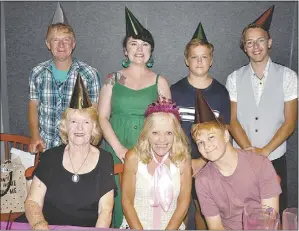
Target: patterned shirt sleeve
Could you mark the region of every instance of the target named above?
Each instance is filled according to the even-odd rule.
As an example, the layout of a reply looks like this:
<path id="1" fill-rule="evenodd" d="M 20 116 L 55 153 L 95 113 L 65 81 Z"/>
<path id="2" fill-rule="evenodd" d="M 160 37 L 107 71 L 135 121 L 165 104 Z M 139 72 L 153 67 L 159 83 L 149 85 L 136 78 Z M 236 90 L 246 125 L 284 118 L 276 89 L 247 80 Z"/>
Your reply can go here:
<path id="1" fill-rule="evenodd" d="M 39 93 L 37 88 L 36 75 L 33 69 L 30 74 L 29 81 L 29 100 L 38 100 L 39 98 Z"/>
<path id="2" fill-rule="evenodd" d="M 230 74 L 227 79 L 226 83 L 226 87 L 229 93 L 230 99 L 231 101 L 236 102 L 237 102 L 237 95 L 236 78 L 236 72 L 234 72 Z"/>
<path id="3" fill-rule="evenodd" d="M 98 102 L 99 95 L 101 84 L 100 76 L 99 72 L 95 69 L 93 68 L 90 72 L 91 78 L 90 76 L 91 81 L 88 82 L 88 86 L 89 96 L 93 104 Z"/>
<path id="4" fill-rule="evenodd" d="M 283 81 L 284 101 L 289 101 L 298 98 L 297 85 L 297 79 L 298 77 L 296 73 L 290 69 L 286 67 L 284 68 Z"/>

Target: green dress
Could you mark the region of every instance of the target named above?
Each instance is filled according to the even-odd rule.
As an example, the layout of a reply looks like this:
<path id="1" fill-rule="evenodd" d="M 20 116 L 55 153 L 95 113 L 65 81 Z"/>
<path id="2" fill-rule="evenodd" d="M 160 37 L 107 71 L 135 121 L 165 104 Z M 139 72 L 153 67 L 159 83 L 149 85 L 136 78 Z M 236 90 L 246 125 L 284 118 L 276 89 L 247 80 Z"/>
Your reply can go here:
<path id="1" fill-rule="evenodd" d="M 111 104 L 111 113 L 110 122 L 113 129 L 121 144 L 128 149 L 132 148 L 136 143 L 143 126 L 144 120 L 144 114 L 149 104 L 156 100 L 158 96 L 158 84 L 159 75 L 157 75 L 155 84 L 145 88 L 139 90 L 135 90 L 128 88 L 121 84 L 116 81 L 116 77 L 117 73 L 113 73 L 115 79 L 115 83 L 113 87 L 112 93 Z M 115 176 L 117 187 L 117 194 L 115 198 L 114 209 L 112 223 L 112 227 L 119 228 L 121 224 L 123 219 L 123 215 L 121 203 L 121 195 L 119 181 L 119 177 Z M 113 155 L 114 164 L 121 163 L 121 161 L 116 155 L 114 151 L 106 141 L 104 144 L 104 148 Z"/>

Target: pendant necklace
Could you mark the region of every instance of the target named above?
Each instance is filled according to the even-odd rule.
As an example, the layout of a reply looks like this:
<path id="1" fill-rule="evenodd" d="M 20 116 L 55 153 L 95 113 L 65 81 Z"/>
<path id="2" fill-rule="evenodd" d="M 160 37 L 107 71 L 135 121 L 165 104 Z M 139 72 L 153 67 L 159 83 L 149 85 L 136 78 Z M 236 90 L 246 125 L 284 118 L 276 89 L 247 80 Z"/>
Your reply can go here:
<path id="1" fill-rule="evenodd" d="M 77 183 L 80 179 L 79 175 L 77 174 L 83 166 L 86 161 L 88 156 L 89 156 L 90 151 L 89 151 L 80 167 L 76 172 L 74 169 L 73 164 L 68 150 L 68 153 L 70 161 L 74 174 L 72 176 L 72 181 L 75 183 Z"/>

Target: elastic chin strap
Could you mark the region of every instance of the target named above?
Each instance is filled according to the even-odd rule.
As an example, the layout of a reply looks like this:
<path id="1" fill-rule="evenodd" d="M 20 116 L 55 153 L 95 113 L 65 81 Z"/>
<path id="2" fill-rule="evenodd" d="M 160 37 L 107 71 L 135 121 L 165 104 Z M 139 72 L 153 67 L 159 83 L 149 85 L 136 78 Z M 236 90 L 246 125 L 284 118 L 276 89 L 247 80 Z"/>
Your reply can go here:
<path id="1" fill-rule="evenodd" d="M 166 212 L 168 211 L 171 204 L 173 200 L 173 185 L 170 171 L 169 169 L 164 163 L 167 159 L 169 156 L 169 151 L 162 159 L 159 163 L 152 150 L 152 155 L 153 159 L 158 165 L 155 170 L 153 177 L 150 193 L 150 206 L 155 207 L 159 207 L 160 205 L 162 209 Z"/>

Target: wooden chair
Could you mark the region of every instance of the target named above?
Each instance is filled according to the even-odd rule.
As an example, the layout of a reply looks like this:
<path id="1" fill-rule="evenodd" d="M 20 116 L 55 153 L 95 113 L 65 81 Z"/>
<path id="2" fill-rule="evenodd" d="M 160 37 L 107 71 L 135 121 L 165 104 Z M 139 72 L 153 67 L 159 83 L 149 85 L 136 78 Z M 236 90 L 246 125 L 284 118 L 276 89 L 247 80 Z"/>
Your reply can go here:
<path id="1" fill-rule="evenodd" d="M 11 147 L 12 147 L 28 152 L 29 150 L 30 138 L 25 136 L 12 134 L 2 133 L 0 133 L 0 141 L 4 143 L 5 155 L 5 160 L 10 159 L 10 151 Z M 3 221 L 7 221 L 10 216 L 10 221 L 14 221 L 17 218 L 23 214 L 24 213 L 12 213 L 11 215 L 7 214 L 1 214 L 1 216 L 0 220 Z M 25 176 L 27 179 L 32 177 L 33 170 L 27 171 L 30 169 L 34 167 L 31 167 L 25 170 Z M 37 153 L 37 155 L 35 159 L 35 166 L 38 162 L 39 158 L 39 153 Z"/>
<path id="2" fill-rule="evenodd" d="M 10 158 L 9 153 L 11 147 L 12 147 L 28 152 L 29 148 L 30 140 L 31 139 L 25 136 L 17 135 L 13 134 L 1 133 L 0 136 L 0 141 L 3 142 L 4 142 L 5 152 L 5 158 L 6 160 Z"/>
<path id="3" fill-rule="evenodd" d="M 120 181 L 120 185 L 121 185 L 122 175 L 124 166 L 121 162 L 120 164 L 115 164 L 114 167 L 114 174 L 117 175 L 118 173 Z"/>
<path id="4" fill-rule="evenodd" d="M 11 154 L 9 152 L 12 146 L 13 147 L 27 152 L 29 151 L 30 139 L 30 138 L 25 136 L 12 134 L 2 133 L 0 133 L 0 141 L 3 142 L 4 142 L 5 152 L 5 160 L 9 159 L 10 158 L 9 154 Z M 32 179 L 33 173 L 34 170 L 38 163 L 40 154 L 39 151 L 36 155 L 34 166 L 30 167 L 31 168 L 26 169 L 25 174 L 26 179 Z"/>

